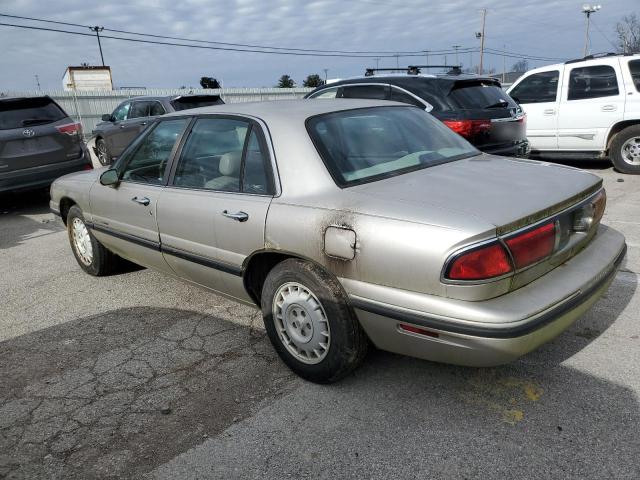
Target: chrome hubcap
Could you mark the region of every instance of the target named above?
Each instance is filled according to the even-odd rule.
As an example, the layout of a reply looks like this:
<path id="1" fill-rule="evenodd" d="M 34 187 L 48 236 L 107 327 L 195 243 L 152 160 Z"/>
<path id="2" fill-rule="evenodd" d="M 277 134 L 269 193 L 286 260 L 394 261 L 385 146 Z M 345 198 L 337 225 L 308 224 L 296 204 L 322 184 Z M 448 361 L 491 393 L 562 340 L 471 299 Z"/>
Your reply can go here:
<path id="1" fill-rule="evenodd" d="M 301 284 L 290 282 L 283 285 L 278 289 L 274 298 L 272 310 L 275 325 L 280 339 L 286 348 L 296 359 L 308 364 L 316 364 L 322 361 L 328 353 L 330 342 L 330 333 L 329 324 L 324 310 L 317 298 L 308 288 Z"/>
<path id="2" fill-rule="evenodd" d="M 93 253 L 91 240 L 88 229 L 82 220 L 76 217 L 72 222 L 72 235 L 74 247 L 82 263 L 88 266 L 92 263 Z"/>
<path id="3" fill-rule="evenodd" d="M 632 137 L 625 142 L 622 147 L 621 151 L 622 157 L 626 163 L 633 165 L 640 165 L 640 137 Z"/>

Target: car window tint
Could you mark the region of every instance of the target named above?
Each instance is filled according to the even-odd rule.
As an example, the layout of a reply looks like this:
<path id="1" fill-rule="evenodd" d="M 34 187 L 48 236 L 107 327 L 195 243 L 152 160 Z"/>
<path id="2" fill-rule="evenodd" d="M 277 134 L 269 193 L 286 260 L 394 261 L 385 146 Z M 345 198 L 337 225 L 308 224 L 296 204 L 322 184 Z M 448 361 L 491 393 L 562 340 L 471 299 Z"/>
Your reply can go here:
<path id="1" fill-rule="evenodd" d="M 128 118 L 128 113 L 132 103 L 128 102 L 124 104 L 123 104 L 116 109 L 113 114 L 114 120 L 119 121 L 124 120 Z"/>
<path id="2" fill-rule="evenodd" d="M 358 86 L 343 86 L 341 98 L 350 98 L 373 99 L 381 99 L 383 100 L 388 99 L 388 87 L 380 85 L 362 85 Z"/>
<path id="3" fill-rule="evenodd" d="M 532 74 L 521 81 L 509 94 L 515 100 L 522 104 L 556 102 L 559 78 L 559 70 L 548 71 Z"/>
<path id="4" fill-rule="evenodd" d="M 442 123 L 423 110 L 412 107 L 376 107 L 334 112 L 313 117 L 307 121 L 307 128 L 326 166 L 339 186 L 346 186 L 379 179 L 478 154 L 477 150 L 460 136 L 454 133 Z"/>
<path id="5" fill-rule="evenodd" d="M 424 109 L 426 105 L 418 99 L 411 95 L 395 87 L 391 87 L 391 92 L 390 101 L 396 101 L 413 105 L 417 106 Z"/>
<path id="6" fill-rule="evenodd" d="M 449 97 L 452 102 L 457 108 L 464 109 L 478 109 L 513 108 L 517 107 L 516 103 L 498 86 L 494 82 L 481 81 L 472 81 L 456 82 L 450 92 Z"/>
<path id="7" fill-rule="evenodd" d="M 37 97 L 33 98 L 0 99 L 0 130 L 19 128 L 23 128 L 29 126 L 41 125 L 54 122 L 62 119 L 67 116 L 50 98 L 44 97 Z"/>
<path id="8" fill-rule="evenodd" d="M 162 104 L 159 102 L 154 102 L 156 101 L 152 102 L 151 103 L 149 113 L 150 116 L 157 116 L 162 115 L 166 113 L 164 108 Z"/>
<path id="9" fill-rule="evenodd" d="M 133 103 L 128 116 L 129 119 L 145 117 L 148 117 L 149 115 L 150 102 L 144 101 L 137 101 Z"/>
<path id="10" fill-rule="evenodd" d="M 183 187 L 206 189 L 219 191 L 238 192 L 240 188 L 240 181 L 242 154 L 249 124 L 245 121 L 232 119 L 208 119 L 204 118 L 196 121 L 186 142 L 176 169 L 173 185 Z"/>
<path id="11" fill-rule="evenodd" d="M 242 180 L 242 191 L 246 193 L 257 194 L 267 194 L 271 191 L 269 178 L 268 157 L 261 147 L 256 129 L 253 127 L 248 141 L 245 156 Z"/>
<path id="12" fill-rule="evenodd" d="M 153 184 L 160 184 L 164 182 L 166 166 L 177 141 L 190 119 L 176 119 L 172 120 L 159 122 L 142 140 L 131 155 L 122 173 L 121 180 Z"/>
<path id="13" fill-rule="evenodd" d="M 568 95 L 568 100 L 575 100 L 596 98 L 619 95 L 619 92 L 615 69 L 608 65 L 599 65 L 572 69 L 570 73 Z"/>
<path id="14" fill-rule="evenodd" d="M 338 87 L 334 87 L 332 88 L 328 88 L 316 93 L 311 96 L 310 97 L 310 98 L 317 99 L 329 99 L 336 98 Z"/>
<path id="15" fill-rule="evenodd" d="M 631 76 L 634 84 L 637 91 L 640 92 L 640 60 L 631 60 L 628 64 Z"/>

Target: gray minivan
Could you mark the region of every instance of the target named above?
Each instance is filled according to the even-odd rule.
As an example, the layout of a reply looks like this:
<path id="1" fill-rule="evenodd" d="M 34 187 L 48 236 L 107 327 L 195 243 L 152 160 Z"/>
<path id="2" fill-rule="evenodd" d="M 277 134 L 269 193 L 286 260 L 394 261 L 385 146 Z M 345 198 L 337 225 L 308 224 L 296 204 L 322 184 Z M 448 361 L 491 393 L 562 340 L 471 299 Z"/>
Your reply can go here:
<path id="1" fill-rule="evenodd" d="M 58 177 L 69 173 L 92 168 L 91 159 L 84 145 L 81 124 L 73 120 L 54 100 L 47 96 L 37 97 L 0 97 L 0 193 L 20 190 L 35 189 L 48 186 Z"/>

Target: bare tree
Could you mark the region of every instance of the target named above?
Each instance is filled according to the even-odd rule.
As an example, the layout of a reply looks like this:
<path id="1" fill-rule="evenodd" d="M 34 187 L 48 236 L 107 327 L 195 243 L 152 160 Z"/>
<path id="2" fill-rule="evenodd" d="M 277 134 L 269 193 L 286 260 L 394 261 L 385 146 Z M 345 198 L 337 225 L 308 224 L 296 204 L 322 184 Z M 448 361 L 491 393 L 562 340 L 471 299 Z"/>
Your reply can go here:
<path id="1" fill-rule="evenodd" d="M 522 59 L 512 65 L 511 70 L 513 72 L 525 72 L 529 69 L 529 65 L 527 59 Z"/>
<path id="2" fill-rule="evenodd" d="M 616 32 L 618 36 L 619 50 L 624 53 L 640 53 L 640 20 L 636 14 L 625 15 L 616 26 Z"/>

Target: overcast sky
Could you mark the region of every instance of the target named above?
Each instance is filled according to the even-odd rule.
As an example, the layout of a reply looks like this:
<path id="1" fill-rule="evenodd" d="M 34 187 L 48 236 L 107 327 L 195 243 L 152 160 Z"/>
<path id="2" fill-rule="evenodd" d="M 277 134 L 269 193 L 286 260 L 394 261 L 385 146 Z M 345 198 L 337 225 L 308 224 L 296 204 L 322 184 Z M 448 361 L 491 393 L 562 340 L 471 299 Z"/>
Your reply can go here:
<path id="1" fill-rule="evenodd" d="M 474 33 L 480 29 L 480 8 L 487 7 L 485 44 L 489 47 L 538 56 L 572 58 L 581 56 L 584 43 L 585 17 L 581 12 L 583 2 L 570 0 L 484 0 L 480 2 L 465 0 L 430 1 L 424 0 L 156 0 L 99 1 L 93 0 L 0 0 L 0 13 L 42 18 L 85 25 L 99 25 L 113 29 L 214 41 L 322 50 L 410 51 L 451 49 L 452 45 L 476 48 L 479 44 Z M 329 78 L 362 74 L 365 67 L 375 65 L 374 59 L 290 56 L 217 51 L 126 42 L 104 38 L 102 45 L 106 64 L 111 66 L 115 86 L 167 87 L 198 86 L 200 76 L 214 76 L 223 80 L 225 86 L 274 86 L 281 74 L 289 73 L 299 85 L 307 74 L 328 71 Z M 101 63 L 95 38 L 0 26 L 0 91 L 36 89 L 35 74 L 39 77 L 43 89 L 61 89 L 65 67 L 86 62 L 96 66 Z M 602 0 L 602 10 L 592 16 L 591 43 L 593 52 L 613 51 L 612 42 L 616 42 L 614 25 L 625 13 L 640 12 L 639 0 Z M 84 31 L 76 28 L 0 17 L 0 22 Z M 487 55 L 484 64 L 502 71 L 503 60 L 501 56 Z M 464 53 L 458 59 L 465 66 L 478 63 L 478 54 Z M 424 63 L 426 58 L 401 58 L 399 64 Z M 379 67 L 396 65 L 396 58 L 381 58 Z M 531 67 L 554 62 L 529 61 Z M 518 59 L 507 58 L 507 68 Z M 456 61 L 451 53 L 447 58 L 449 63 Z"/>

